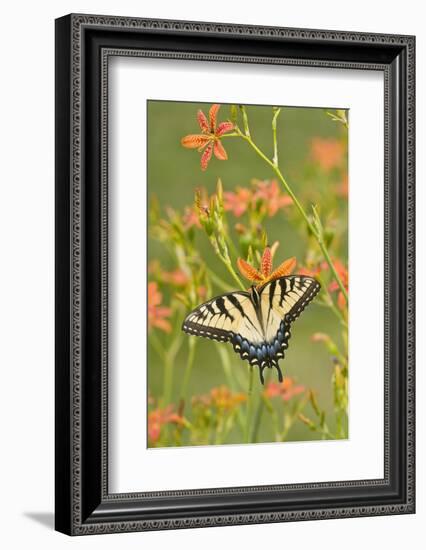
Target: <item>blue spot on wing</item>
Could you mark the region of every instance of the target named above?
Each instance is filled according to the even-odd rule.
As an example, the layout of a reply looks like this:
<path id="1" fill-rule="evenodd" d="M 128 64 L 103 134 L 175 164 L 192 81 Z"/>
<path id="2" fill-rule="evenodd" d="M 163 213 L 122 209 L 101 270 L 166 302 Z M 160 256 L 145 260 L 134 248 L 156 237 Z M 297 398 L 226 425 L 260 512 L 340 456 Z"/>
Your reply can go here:
<path id="1" fill-rule="evenodd" d="M 278 363 L 278 361 L 284 357 L 284 352 L 288 346 L 288 341 L 290 337 L 290 323 L 284 318 L 274 339 L 269 342 L 253 343 L 242 337 L 238 334 L 233 337 L 232 342 L 235 351 L 240 355 L 242 359 L 246 360 L 251 364 L 271 366 Z"/>

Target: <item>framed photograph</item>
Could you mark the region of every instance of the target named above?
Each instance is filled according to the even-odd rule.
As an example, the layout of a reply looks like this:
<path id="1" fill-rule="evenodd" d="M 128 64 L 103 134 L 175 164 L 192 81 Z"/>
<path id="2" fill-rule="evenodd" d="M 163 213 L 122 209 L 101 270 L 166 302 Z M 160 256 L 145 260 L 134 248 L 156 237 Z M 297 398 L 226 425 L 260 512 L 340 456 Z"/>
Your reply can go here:
<path id="1" fill-rule="evenodd" d="M 414 297 L 415 37 L 72 14 L 56 20 L 56 530 L 73 535 L 414 513 Z"/>

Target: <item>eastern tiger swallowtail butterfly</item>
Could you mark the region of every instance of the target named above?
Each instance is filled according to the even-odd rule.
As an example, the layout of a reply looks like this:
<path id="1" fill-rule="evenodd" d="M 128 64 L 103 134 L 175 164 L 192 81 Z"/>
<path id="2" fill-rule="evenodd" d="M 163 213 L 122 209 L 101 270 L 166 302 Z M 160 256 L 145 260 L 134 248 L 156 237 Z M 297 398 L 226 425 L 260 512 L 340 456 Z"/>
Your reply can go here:
<path id="1" fill-rule="evenodd" d="M 183 321 L 182 330 L 188 334 L 212 339 L 222 342 L 231 342 L 236 353 L 252 365 L 259 367 L 260 379 L 264 385 L 263 371 L 267 367 L 277 369 L 279 381 L 283 379 L 278 362 L 283 358 L 291 335 L 290 326 L 319 291 L 320 285 L 314 278 L 300 275 L 291 275 L 276 279 L 259 288 L 254 286 L 247 291 L 237 291 L 221 295 L 202 304 L 192 311 Z"/>

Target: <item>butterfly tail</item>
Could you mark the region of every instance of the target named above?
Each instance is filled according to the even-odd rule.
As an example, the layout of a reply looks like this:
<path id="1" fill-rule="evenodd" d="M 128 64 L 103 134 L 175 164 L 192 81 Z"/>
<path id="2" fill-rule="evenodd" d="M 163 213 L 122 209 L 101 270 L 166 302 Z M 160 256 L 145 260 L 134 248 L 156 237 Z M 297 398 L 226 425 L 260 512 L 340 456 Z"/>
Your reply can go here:
<path id="1" fill-rule="evenodd" d="M 274 367 L 277 371 L 278 375 L 278 379 L 280 383 L 283 382 L 283 375 L 278 363 L 279 362 L 273 359 L 272 359 L 267 362 L 264 362 L 259 368 L 259 370 L 260 380 L 263 386 L 265 381 L 264 378 L 263 372 L 266 368 L 270 368 Z"/>
<path id="2" fill-rule="evenodd" d="M 273 362 L 273 365 L 276 369 L 278 373 L 278 379 L 280 383 L 283 382 L 283 377 L 282 372 L 279 366 L 278 361 L 274 361 L 276 362 Z"/>

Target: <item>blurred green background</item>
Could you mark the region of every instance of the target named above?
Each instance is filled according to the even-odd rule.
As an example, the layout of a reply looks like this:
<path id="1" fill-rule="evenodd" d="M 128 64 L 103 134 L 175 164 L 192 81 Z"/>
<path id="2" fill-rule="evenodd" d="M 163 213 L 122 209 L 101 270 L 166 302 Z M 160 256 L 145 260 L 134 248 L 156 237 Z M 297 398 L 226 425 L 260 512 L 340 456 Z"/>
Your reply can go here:
<path id="1" fill-rule="evenodd" d="M 220 161 L 213 157 L 205 173 L 200 168 L 200 153 L 183 148 L 179 142 L 184 135 L 201 133 L 195 116 L 200 107 L 207 114 L 211 104 L 158 101 L 150 100 L 148 104 L 148 198 L 155 194 L 163 210 L 167 205 L 179 210 L 194 203 L 194 189 L 204 186 L 210 194 L 215 191 L 217 179 L 221 178 L 225 191 L 232 191 L 237 186 L 249 187 L 252 179 L 273 179 L 273 172 L 242 139 L 232 138 L 222 140 L 228 154 L 228 161 Z M 343 261 L 347 262 L 347 199 L 336 195 L 333 185 L 338 183 L 333 174 L 325 175 L 313 169 L 309 161 L 311 142 L 314 137 L 329 138 L 341 138 L 343 128 L 327 115 L 327 109 L 284 107 L 279 117 L 277 130 L 280 166 L 284 175 L 307 209 L 314 203 L 320 204 L 323 211 L 336 217 L 343 228 L 342 237 L 333 249 Z M 324 346 L 310 342 L 313 332 L 327 332 L 339 345 L 342 339 L 341 328 L 332 311 L 316 304 L 315 300 L 293 324 L 292 335 L 286 357 L 280 363 L 284 376 L 290 375 L 299 383 L 316 391 L 319 404 L 327 413 L 329 428 L 333 429 L 332 361 Z M 265 224 L 270 244 L 277 239 L 280 243 L 274 262 L 275 266 L 288 257 L 295 256 L 302 264 L 306 254 L 307 239 L 302 229 L 287 219 L 285 210 L 281 210 L 275 217 L 267 219 Z M 212 387 L 226 383 L 214 343 L 208 339 L 197 338 L 196 358 L 190 383 L 191 394 L 195 395 L 208 393 Z M 270 106 L 246 106 L 253 138 L 263 151 L 272 157 L 272 135 L 271 128 L 272 110 Z M 148 345 L 148 379 L 151 396 L 161 396 L 164 369 L 153 347 Z M 200 229 L 195 237 L 206 262 L 231 285 L 232 279 L 215 255 L 205 234 Z M 163 268 L 169 272 L 177 267 L 162 244 L 148 236 L 148 260 L 160 260 Z M 188 344 L 186 340 L 176 360 L 172 402 L 177 403 L 179 396 L 179 384 L 182 379 L 188 355 Z M 320 435 L 311 431 L 300 421 L 291 428 L 288 439 L 296 441 L 318 439 Z M 263 414 L 259 441 L 272 441 L 273 437 L 268 415 Z M 245 377 L 249 366 L 233 353 L 233 368 L 239 370 Z M 217 122 L 230 119 L 230 105 L 221 105 Z M 164 306 L 170 304 L 170 295 L 162 288 Z M 230 225 L 243 220 L 229 214 Z M 162 343 L 166 346 L 168 335 L 159 334 Z M 256 371 L 255 384 L 260 384 Z M 175 319 L 179 326 L 183 319 Z"/>

